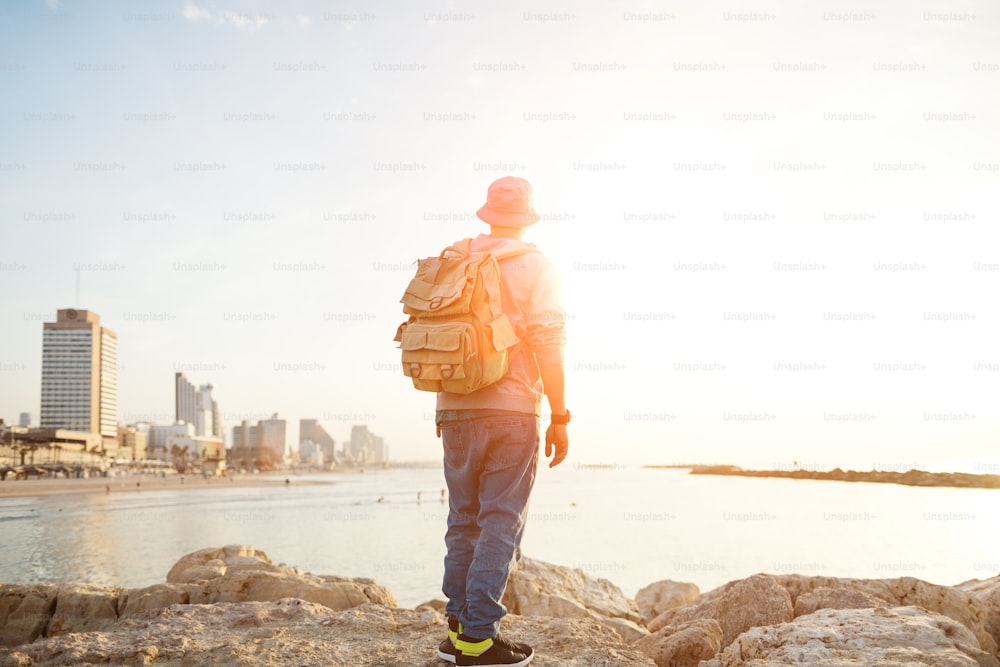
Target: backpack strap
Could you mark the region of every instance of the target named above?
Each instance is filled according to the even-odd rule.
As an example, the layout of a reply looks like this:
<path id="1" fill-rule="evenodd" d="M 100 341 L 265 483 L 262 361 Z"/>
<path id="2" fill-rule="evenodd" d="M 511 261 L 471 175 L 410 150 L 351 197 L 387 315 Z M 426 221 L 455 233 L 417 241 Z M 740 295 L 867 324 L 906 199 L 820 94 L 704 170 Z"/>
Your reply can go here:
<path id="1" fill-rule="evenodd" d="M 505 252 L 495 253 L 491 253 L 498 261 L 525 254 L 536 252 L 541 252 L 533 245 L 527 244 L 523 247 L 510 250 Z"/>
<path id="2" fill-rule="evenodd" d="M 464 238 L 450 245 L 443 249 L 439 256 L 440 259 L 444 259 L 446 254 L 450 251 L 454 252 L 462 256 L 467 256 L 473 253 L 471 249 L 472 238 Z M 525 243 L 522 247 L 513 249 L 503 252 L 496 252 L 488 251 L 498 261 L 524 254 L 535 252 L 540 252 L 537 247 L 532 244 Z"/>
<path id="3" fill-rule="evenodd" d="M 502 252 L 490 252 L 499 265 L 503 260 L 530 253 L 541 252 L 534 245 L 525 243 L 522 247 L 516 248 Z M 495 317 L 499 317 L 503 311 L 501 310 L 498 312 L 493 313 Z M 500 303 L 500 295 L 497 293 L 497 303 Z"/>
<path id="4" fill-rule="evenodd" d="M 467 256 L 471 254 L 471 246 L 472 238 L 465 238 L 450 245 L 443 249 L 439 256 L 440 259 L 444 259 L 446 254 L 450 251 L 452 251 L 462 256 Z"/>

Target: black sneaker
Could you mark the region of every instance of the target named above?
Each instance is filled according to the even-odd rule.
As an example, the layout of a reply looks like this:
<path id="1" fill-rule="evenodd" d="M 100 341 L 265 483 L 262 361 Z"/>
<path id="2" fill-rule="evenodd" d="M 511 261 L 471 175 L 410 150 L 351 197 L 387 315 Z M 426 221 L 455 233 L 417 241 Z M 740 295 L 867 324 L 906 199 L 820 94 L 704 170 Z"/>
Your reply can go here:
<path id="1" fill-rule="evenodd" d="M 512 642 L 499 634 L 495 638 L 481 640 L 470 637 L 460 632 L 455 642 L 456 656 L 456 665 L 460 667 L 523 667 L 529 664 L 534 658 L 533 649 L 529 646 Z"/>
<path id="2" fill-rule="evenodd" d="M 442 641 L 438 648 L 438 657 L 444 660 L 452 663 L 456 663 L 457 650 L 455 644 L 458 635 L 461 629 L 461 625 L 456 616 L 449 614 L 447 618 L 448 620 L 448 638 Z"/>

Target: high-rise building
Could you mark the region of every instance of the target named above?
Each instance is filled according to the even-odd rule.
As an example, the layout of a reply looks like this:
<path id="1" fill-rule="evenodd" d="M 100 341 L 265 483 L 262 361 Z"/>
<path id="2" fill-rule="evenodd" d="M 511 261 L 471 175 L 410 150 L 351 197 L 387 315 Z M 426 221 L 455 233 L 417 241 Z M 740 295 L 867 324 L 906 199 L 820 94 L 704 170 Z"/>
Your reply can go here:
<path id="1" fill-rule="evenodd" d="M 43 344 L 40 427 L 66 429 L 100 434 L 105 441 L 113 444 L 117 443 L 117 337 L 114 332 L 101 326 L 99 314 L 86 310 L 59 309 L 56 322 L 46 322 L 43 326 Z"/>
<path id="2" fill-rule="evenodd" d="M 367 425 L 353 425 L 351 433 L 351 439 L 344 447 L 345 459 L 359 465 L 372 464 L 383 464 L 388 462 L 388 448 L 385 444 L 383 438 L 376 436 L 368 430 Z"/>
<path id="3" fill-rule="evenodd" d="M 229 461 L 234 467 L 246 470 L 255 467 L 258 462 L 257 432 L 259 428 L 255 425 L 250 425 L 247 420 L 243 420 L 240 425 L 234 426 L 232 432 L 232 446 L 229 452 Z"/>
<path id="4" fill-rule="evenodd" d="M 250 451 L 255 448 L 257 441 L 257 426 L 249 424 L 248 420 L 243 420 L 241 424 L 233 427 L 233 436 L 232 447 L 234 450 L 238 448 Z"/>
<path id="5" fill-rule="evenodd" d="M 269 419 L 259 421 L 257 429 L 259 444 L 259 454 L 270 466 L 276 466 L 284 462 L 287 450 L 286 433 L 286 421 L 278 418 L 277 412 Z"/>
<path id="6" fill-rule="evenodd" d="M 195 422 L 198 435 L 205 436 L 214 436 L 222 440 L 223 434 L 218 404 L 212 396 L 213 384 L 200 385 L 196 398 L 197 417 Z"/>
<path id="7" fill-rule="evenodd" d="M 183 372 L 175 372 L 175 420 L 195 424 L 196 406 L 196 390 L 194 385 L 188 380 Z"/>
<path id="8" fill-rule="evenodd" d="M 233 443 L 228 456 L 230 463 L 235 467 L 244 468 L 274 469 L 285 463 L 287 451 L 286 434 L 286 422 L 275 414 L 270 419 L 260 420 L 253 427 L 245 420 L 238 426 L 234 426 L 232 431 Z"/>
<path id="9" fill-rule="evenodd" d="M 31 414 L 27 412 L 21 412 L 19 416 L 19 426 L 24 427 L 30 427 L 31 423 Z"/>
<path id="10" fill-rule="evenodd" d="M 176 372 L 175 377 L 175 420 L 194 424 L 196 436 L 215 436 L 223 439 L 223 431 L 218 404 L 213 398 L 211 393 L 214 388 L 211 384 L 201 385 L 198 389 L 188 380 L 183 372 Z"/>
<path id="11" fill-rule="evenodd" d="M 327 462 L 331 462 L 335 461 L 335 441 L 319 423 L 317 419 L 300 419 L 299 439 L 300 449 L 303 443 L 310 441 L 316 445 L 323 454 L 323 461 Z"/>

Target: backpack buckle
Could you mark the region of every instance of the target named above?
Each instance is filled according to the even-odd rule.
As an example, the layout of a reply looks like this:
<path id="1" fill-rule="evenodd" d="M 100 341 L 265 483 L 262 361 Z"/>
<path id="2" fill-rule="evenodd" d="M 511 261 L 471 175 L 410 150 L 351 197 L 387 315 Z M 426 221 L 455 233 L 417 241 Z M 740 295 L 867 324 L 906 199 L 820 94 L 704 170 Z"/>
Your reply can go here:
<path id="1" fill-rule="evenodd" d="M 410 364 L 410 376 L 416 378 L 420 376 L 421 371 L 421 367 L 419 363 L 414 362 Z"/>
<path id="2" fill-rule="evenodd" d="M 443 364 L 441 367 L 441 375 L 442 379 L 451 379 L 453 375 L 454 371 L 453 366 L 449 364 Z"/>

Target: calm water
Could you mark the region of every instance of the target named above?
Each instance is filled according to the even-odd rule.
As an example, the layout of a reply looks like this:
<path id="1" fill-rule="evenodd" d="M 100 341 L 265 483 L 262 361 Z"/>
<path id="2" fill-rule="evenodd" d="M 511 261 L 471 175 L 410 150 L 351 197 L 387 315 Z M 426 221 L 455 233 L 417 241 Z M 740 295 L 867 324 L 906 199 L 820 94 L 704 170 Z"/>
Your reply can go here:
<path id="1" fill-rule="evenodd" d="M 540 469 L 523 546 L 525 555 L 582 569 L 615 582 L 630 596 L 647 583 L 662 579 L 693 581 L 704 590 L 758 572 L 789 572 L 858 577 L 913 576 L 945 585 L 1000 574 L 1000 491 L 688 475 L 680 470 L 590 469 L 566 465 L 555 470 Z M 315 476 L 331 484 L 286 487 L 189 489 L 0 500 L 0 582 L 76 582 L 137 587 L 159 583 L 180 555 L 208 546 L 242 543 L 264 550 L 271 558 L 315 573 L 372 577 L 391 589 L 403 607 L 440 596 L 446 506 L 438 501 L 444 478 L 440 470 L 426 469 Z"/>

